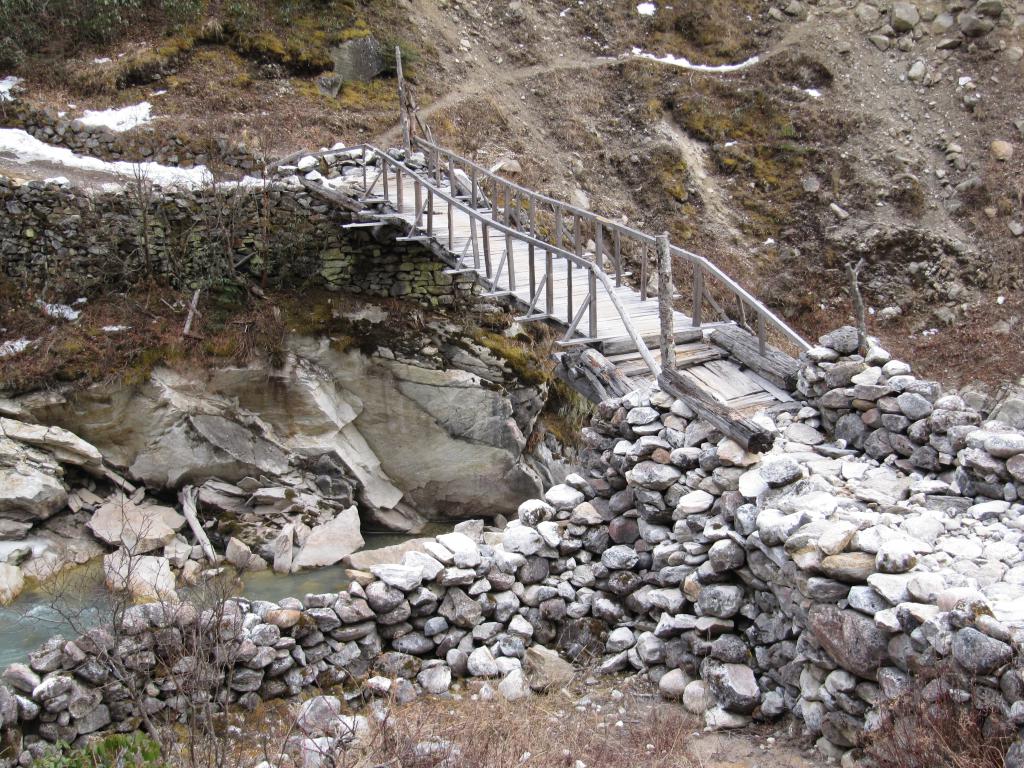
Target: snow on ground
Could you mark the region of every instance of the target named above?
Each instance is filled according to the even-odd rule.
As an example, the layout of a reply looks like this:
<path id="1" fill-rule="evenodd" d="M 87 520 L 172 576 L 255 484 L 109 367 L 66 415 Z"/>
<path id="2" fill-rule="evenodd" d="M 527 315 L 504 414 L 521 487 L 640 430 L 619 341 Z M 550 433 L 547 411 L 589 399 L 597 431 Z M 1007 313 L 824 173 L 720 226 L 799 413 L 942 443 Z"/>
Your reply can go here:
<path id="1" fill-rule="evenodd" d="M 39 301 L 37 302 L 42 309 L 44 314 L 53 319 L 59 319 L 74 322 L 81 316 L 81 312 L 68 305 L 62 304 L 52 304 Z"/>
<path id="2" fill-rule="evenodd" d="M 151 122 L 151 104 L 146 101 L 137 104 L 124 107 L 97 111 L 87 110 L 79 120 L 84 125 L 105 127 L 116 132 L 122 132 L 147 123 Z"/>
<path id="3" fill-rule="evenodd" d="M 656 11 L 656 7 L 654 3 L 648 2 L 643 2 L 636 6 L 637 13 L 643 16 L 653 16 Z"/>
<path id="4" fill-rule="evenodd" d="M 12 76 L 7 76 L 0 79 L 0 102 L 13 101 L 13 89 L 23 81 L 19 78 Z"/>
<path id="5" fill-rule="evenodd" d="M 7 341 L 0 344 L 0 358 L 16 355 L 28 347 L 33 342 L 25 337 L 17 340 Z"/>
<path id="6" fill-rule="evenodd" d="M 738 64 L 710 65 L 694 64 L 684 57 L 676 57 L 671 54 L 659 57 L 654 54 L 645 52 L 641 48 L 635 47 L 630 51 L 632 56 L 651 60 L 690 70 L 711 73 L 728 73 L 743 70 L 758 63 L 761 59 L 756 55 Z"/>
<path id="7" fill-rule="evenodd" d="M 119 333 L 130 329 L 132 326 L 122 325 L 111 325 L 107 326 L 103 326 L 102 331 L 106 333 Z"/>
<path id="8" fill-rule="evenodd" d="M 212 179 L 210 172 L 203 166 L 187 169 L 164 166 L 153 162 L 131 163 L 123 161 L 109 162 L 96 158 L 78 155 L 66 148 L 49 145 L 37 139 L 20 129 L 0 129 L 0 151 L 11 156 L 13 162 L 22 165 L 30 165 L 34 163 L 46 163 L 59 165 L 67 168 L 98 172 L 133 179 L 140 176 L 156 184 L 167 186 L 199 187 L 210 183 Z"/>

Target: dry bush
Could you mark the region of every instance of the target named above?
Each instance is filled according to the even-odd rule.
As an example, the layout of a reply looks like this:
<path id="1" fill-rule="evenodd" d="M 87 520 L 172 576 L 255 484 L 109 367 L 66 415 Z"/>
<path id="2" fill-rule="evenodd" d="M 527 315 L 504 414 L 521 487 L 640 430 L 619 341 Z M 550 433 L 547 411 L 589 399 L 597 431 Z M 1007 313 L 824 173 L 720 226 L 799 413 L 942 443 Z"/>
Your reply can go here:
<path id="1" fill-rule="evenodd" d="M 975 708 L 971 702 L 961 703 L 956 695 L 964 691 L 943 678 L 937 678 L 941 691 L 937 697 L 926 695 L 928 686 L 917 688 L 888 704 L 883 710 L 880 728 L 868 734 L 865 754 L 877 768 L 1003 768 L 1003 757 L 1013 740 L 1013 730 L 998 714 Z"/>
<path id="2" fill-rule="evenodd" d="M 578 761 L 603 768 L 690 768 L 698 765 L 688 751 L 687 739 L 697 726 L 694 719 L 678 707 L 662 704 L 655 695 L 640 691 L 626 693 L 621 700 L 603 700 L 598 707 L 576 707 L 580 696 L 562 692 L 509 703 L 500 697 L 492 702 L 425 697 L 410 704 L 394 708 L 386 720 L 375 728 L 371 742 L 364 748 L 347 755 L 347 761 L 336 762 L 337 768 L 361 768 L 382 765 L 399 765 L 405 768 L 507 768 L 525 766 L 544 766 L 548 768 L 571 768 Z M 588 697 L 598 701 L 596 691 Z"/>

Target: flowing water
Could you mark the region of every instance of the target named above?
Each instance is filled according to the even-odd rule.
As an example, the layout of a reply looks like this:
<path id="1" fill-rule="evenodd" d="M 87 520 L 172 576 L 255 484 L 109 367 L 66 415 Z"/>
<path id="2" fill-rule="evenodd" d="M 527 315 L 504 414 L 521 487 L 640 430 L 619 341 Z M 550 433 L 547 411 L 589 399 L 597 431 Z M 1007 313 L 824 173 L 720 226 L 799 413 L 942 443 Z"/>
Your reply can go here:
<path id="1" fill-rule="evenodd" d="M 25 662 L 29 653 L 57 634 L 70 638 L 77 636 L 83 629 L 110 619 L 112 598 L 104 585 L 102 559 L 98 558 L 85 565 L 72 569 L 42 586 L 26 589 L 12 605 L 0 608 L 0 670 L 12 662 Z M 338 592 L 349 585 L 342 566 L 333 566 L 287 574 L 276 574 L 269 570 L 245 574 L 237 591 L 248 598 L 275 601 L 288 597 L 302 598 L 307 593 Z M 365 549 L 376 549 L 450 529 L 443 527 L 415 536 L 390 533 L 364 533 Z M 182 597 L 187 597 L 187 591 L 181 590 Z"/>

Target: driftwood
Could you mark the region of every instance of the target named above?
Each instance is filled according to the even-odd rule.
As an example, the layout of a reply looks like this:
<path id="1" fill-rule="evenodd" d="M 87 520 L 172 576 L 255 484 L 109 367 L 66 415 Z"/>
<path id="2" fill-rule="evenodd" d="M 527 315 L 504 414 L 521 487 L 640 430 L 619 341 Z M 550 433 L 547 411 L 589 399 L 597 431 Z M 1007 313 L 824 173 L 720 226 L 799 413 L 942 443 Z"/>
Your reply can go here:
<path id="1" fill-rule="evenodd" d="M 193 294 L 189 309 L 182 332 L 182 336 L 187 337 L 195 336 L 191 331 L 192 324 L 197 310 L 198 300 L 202 289 L 196 289 Z"/>
<path id="2" fill-rule="evenodd" d="M 208 561 L 212 564 L 217 564 L 217 556 L 205 531 L 198 520 L 197 505 L 198 490 L 193 486 L 189 485 L 184 487 L 180 492 L 179 497 L 182 507 L 183 514 L 193 534 L 200 545 Z"/>
<path id="3" fill-rule="evenodd" d="M 564 381 L 593 403 L 598 403 L 606 399 L 624 396 L 635 389 L 629 379 L 612 363 L 599 352 L 589 347 L 557 354 L 558 363 L 555 373 Z"/>
<path id="4" fill-rule="evenodd" d="M 754 371 L 773 384 L 787 392 L 791 392 L 795 389 L 799 365 L 798 361 L 786 354 L 772 347 L 766 347 L 765 355 L 761 354 L 756 336 L 737 326 L 725 326 L 712 332 L 709 341 L 728 351 L 733 358 Z"/>
<path id="5" fill-rule="evenodd" d="M 701 418 L 715 426 L 719 431 L 739 444 L 747 451 L 759 453 L 769 450 L 774 442 L 774 435 L 755 422 L 733 411 L 726 406 L 711 399 L 682 373 L 665 368 L 658 380 L 663 391 L 683 401 Z"/>

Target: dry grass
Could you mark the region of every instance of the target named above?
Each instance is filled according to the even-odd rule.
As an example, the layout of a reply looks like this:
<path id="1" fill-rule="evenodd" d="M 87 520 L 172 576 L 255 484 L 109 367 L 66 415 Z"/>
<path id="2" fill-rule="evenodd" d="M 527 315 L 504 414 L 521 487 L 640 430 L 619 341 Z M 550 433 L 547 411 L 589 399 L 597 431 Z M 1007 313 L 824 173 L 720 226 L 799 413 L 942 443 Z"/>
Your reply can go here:
<path id="1" fill-rule="evenodd" d="M 47 318 L 31 296 L 4 303 L 0 315 L 0 327 L 4 328 L 3 338 L 28 338 L 35 343 L 17 355 L 0 358 L 0 392 L 11 394 L 62 385 L 82 387 L 99 382 L 122 381 L 133 385 L 145 381 L 154 367 L 165 365 L 243 364 L 259 358 L 280 359 L 284 334 L 282 317 L 274 301 L 240 301 L 236 293 L 227 302 L 224 297 L 204 295 L 191 337 L 182 337 L 190 293 L 145 285 L 129 296 L 115 295 L 98 298 L 84 306 L 81 318 L 73 324 Z M 110 333 L 103 328 L 117 325 L 124 329 Z"/>
<path id="2" fill-rule="evenodd" d="M 426 698 L 398 708 L 376 733 L 376 743 L 370 746 L 361 760 L 352 763 L 353 768 L 375 765 L 399 765 L 408 768 L 436 768 L 441 765 L 463 768 L 511 768 L 515 766 L 544 766 L 550 768 L 571 768 L 580 761 L 588 766 L 607 768 L 688 768 L 696 765 L 687 748 L 688 735 L 697 727 L 696 721 L 678 706 L 664 705 L 653 695 L 628 691 L 619 702 L 607 699 L 596 707 L 576 707 L 577 695 L 554 694 L 512 703 L 500 699 L 488 702 Z"/>
<path id="3" fill-rule="evenodd" d="M 878 768 L 1004 768 L 1003 758 L 1014 738 L 1014 729 L 999 717 L 973 707 L 971 703 L 960 704 L 949 691 L 942 693 L 933 702 L 923 695 L 922 687 L 892 702 L 883 712 L 882 726 L 877 730 L 869 733 L 865 753 Z"/>
<path id="4" fill-rule="evenodd" d="M 646 685 L 613 680 L 590 687 L 577 680 L 570 689 L 510 703 L 497 694 L 490 702 L 481 699 L 479 682 L 457 685 L 451 697 L 425 696 L 403 706 L 387 699 L 361 712 L 372 722 L 369 733 L 355 744 L 330 750 L 323 755 L 334 768 L 514 768 L 572 768 L 580 763 L 595 768 L 697 768 L 701 764 L 690 751 L 690 738 L 701 724 L 679 706 L 666 704 Z M 268 702 L 252 713 L 237 713 L 224 719 L 242 734 L 232 750 L 232 764 L 242 768 L 266 759 L 281 767 L 302 764 L 294 725 L 295 707 L 284 702 Z M 186 767 L 180 756 L 171 756 L 170 765 Z"/>

